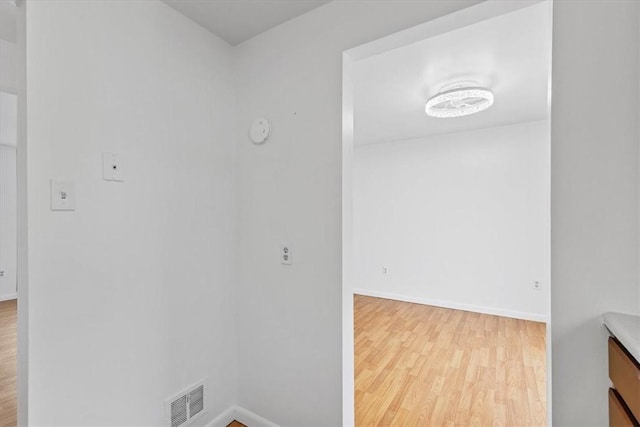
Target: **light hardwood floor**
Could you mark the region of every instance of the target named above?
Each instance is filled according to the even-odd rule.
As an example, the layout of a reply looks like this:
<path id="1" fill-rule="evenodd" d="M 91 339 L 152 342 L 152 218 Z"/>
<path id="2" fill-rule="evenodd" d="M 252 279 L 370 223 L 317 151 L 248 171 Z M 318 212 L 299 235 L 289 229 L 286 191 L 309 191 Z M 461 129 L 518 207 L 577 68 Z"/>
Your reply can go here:
<path id="1" fill-rule="evenodd" d="M 0 301 L 0 427 L 14 427 L 17 425 L 16 398 L 16 376 L 17 332 L 16 328 L 17 312 L 17 307 L 16 300 Z"/>
<path id="2" fill-rule="evenodd" d="M 546 375 L 545 324 L 541 323 L 363 296 L 354 295 L 355 348 L 355 376 L 356 426 L 542 426 L 546 424 Z"/>
<path id="3" fill-rule="evenodd" d="M 439 426 L 443 425 L 480 426 L 500 425 L 511 426 L 544 426 L 546 419 L 546 375 L 545 324 L 356 295 L 354 299 L 355 331 L 355 368 L 356 426 Z M 16 300 L 0 302 L 0 427 L 16 426 Z"/>

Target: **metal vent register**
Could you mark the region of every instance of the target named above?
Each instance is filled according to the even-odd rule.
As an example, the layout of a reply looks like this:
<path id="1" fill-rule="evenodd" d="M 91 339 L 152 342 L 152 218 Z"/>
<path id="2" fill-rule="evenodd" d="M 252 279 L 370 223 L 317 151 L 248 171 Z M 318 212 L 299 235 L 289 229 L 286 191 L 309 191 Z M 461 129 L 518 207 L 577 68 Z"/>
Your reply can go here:
<path id="1" fill-rule="evenodd" d="M 177 427 L 183 424 L 188 420 L 187 405 L 187 396 L 185 395 L 171 402 L 171 427 Z"/>
<path id="2" fill-rule="evenodd" d="M 189 398 L 189 412 L 191 418 L 201 412 L 204 408 L 204 389 L 202 384 L 190 392 L 188 396 Z"/>
<path id="3" fill-rule="evenodd" d="M 188 424 L 204 412 L 205 408 L 204 391 L 204 386 L 202 383 L 191 387 L 175 396 L 167 401 L 167 425 L 171 427 L 179 427 Z"/>

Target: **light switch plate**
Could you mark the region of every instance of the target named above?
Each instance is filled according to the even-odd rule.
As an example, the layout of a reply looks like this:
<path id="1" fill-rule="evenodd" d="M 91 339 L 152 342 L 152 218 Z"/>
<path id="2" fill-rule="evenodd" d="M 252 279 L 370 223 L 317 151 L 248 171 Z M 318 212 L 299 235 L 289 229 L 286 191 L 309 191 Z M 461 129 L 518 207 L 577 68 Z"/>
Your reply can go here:
<path id="1" fill-rule="evenodd" d="M 124 167 L 123 160 L 121 155 L 116 153 L 103 153 L 103 179 L 109 181 L 116 181 L 120 182 L 124 181 Z"/>
<path id="2" fill-rule="evenodd" d="M 72 182 L 64 182 L 51 180 L 51 211 L 75 211 L 75 184 Z"/>

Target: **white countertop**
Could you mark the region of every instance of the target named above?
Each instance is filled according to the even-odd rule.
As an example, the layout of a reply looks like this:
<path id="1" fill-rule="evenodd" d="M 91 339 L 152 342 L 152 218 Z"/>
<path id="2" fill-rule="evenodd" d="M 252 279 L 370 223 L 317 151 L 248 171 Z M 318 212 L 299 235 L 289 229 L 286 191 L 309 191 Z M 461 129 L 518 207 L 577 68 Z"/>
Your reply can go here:
<path id="1" fill-rule="evenodd" d="M 640 316 L 613 312 L 608 312 L 603 315 L 603 323 L 612 335 L 616 337 L 617 339 L 636 360 L 640 362 Z"/>

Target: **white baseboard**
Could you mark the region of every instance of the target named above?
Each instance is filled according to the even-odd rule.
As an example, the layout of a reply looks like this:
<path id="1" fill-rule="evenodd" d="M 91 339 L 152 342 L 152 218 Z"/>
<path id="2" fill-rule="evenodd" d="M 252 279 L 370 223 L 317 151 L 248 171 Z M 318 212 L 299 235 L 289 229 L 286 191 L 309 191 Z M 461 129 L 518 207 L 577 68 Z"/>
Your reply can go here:
<path id="1" fill-rule="evenodd" d="M 420 297 L 416 297 L 380 291 L 369 290 L 358 288 L 353 290 L 354 294 L 395 300 L 400 301 L 440 307 L 480 313 L 512 318 L 548 323 L 548 319 L 545 315 L 537 313 L 523 312 L 497 308 L 473 305 L 448 301 L 438 300 Z"/>
<path id="2" fill-rule="evenodd" d="M 225 427 L 229 424 L 235 419 L 233 411 L 234 407 L 233 406 L 228 408 L 211 421 L 204 426 L 207 427 Z"/>
<path id="3" fill-rule="evenodd" d="M 278 425 L 250 411 L 238 406 L 234 406 L 235 414 L 235 419 L 241 423 L 249 427 L 279 427 Z"/>
<path id="4" fill-rule="evenodd" d="M 8 294 L 0 295 L 0 301 L 3 301 L 17 299 L 17 293 L 12 293 Z"/>
<path id="5" fill-rule="evenodd" d="M 225 427 L 234 420 L 235 420 L 249 427 L 279 427 L 278 425 L 248 410 L 238 406 L 231 406 L 209 423 L 205 427 Z"/>

